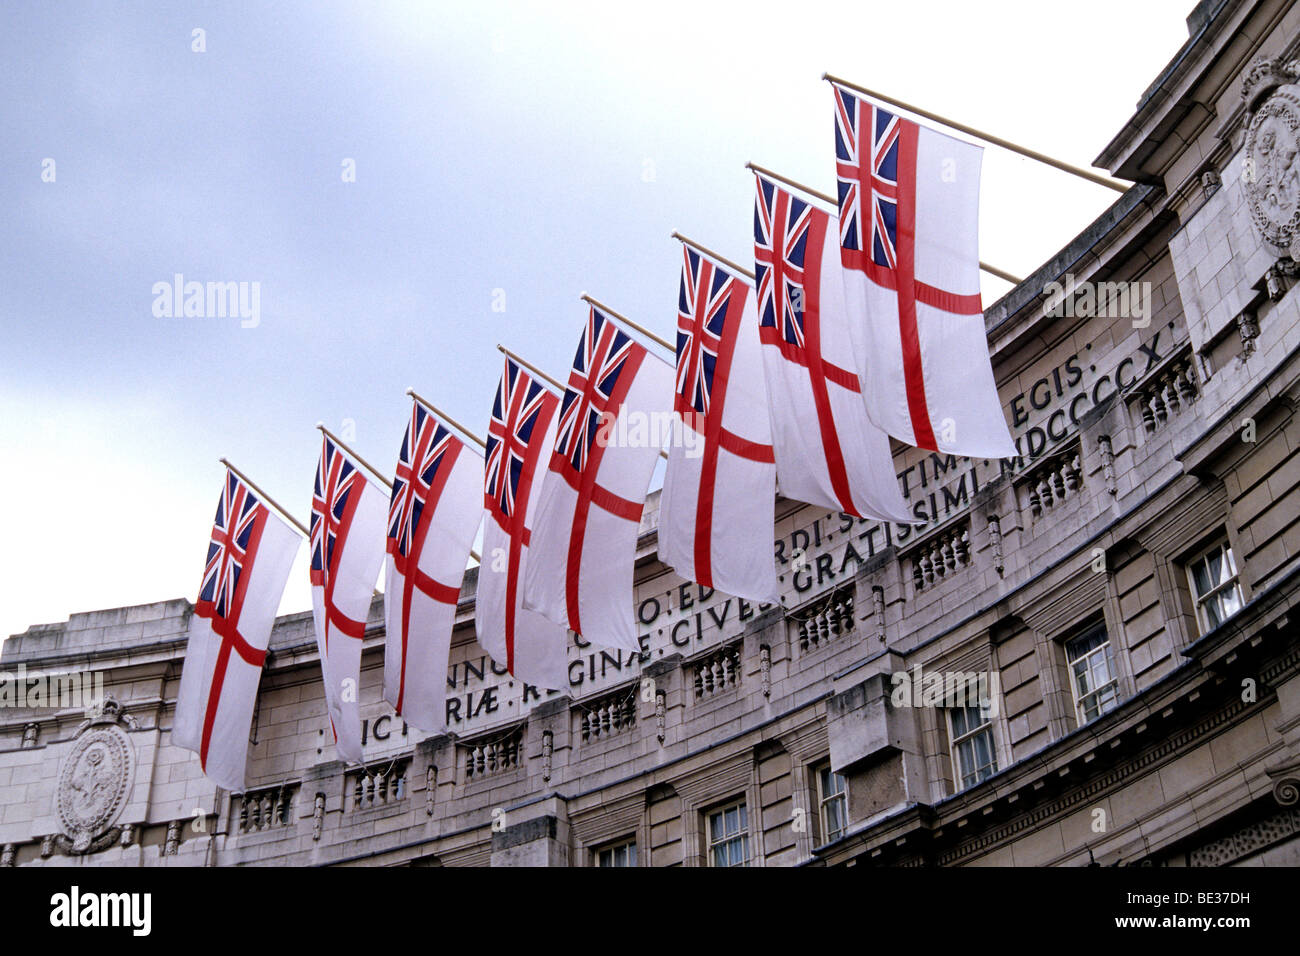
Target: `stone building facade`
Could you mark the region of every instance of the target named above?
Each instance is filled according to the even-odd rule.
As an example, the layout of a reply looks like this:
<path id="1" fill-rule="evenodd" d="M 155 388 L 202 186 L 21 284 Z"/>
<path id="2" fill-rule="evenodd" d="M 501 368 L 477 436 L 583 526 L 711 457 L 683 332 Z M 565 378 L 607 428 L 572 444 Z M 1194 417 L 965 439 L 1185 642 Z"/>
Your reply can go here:
<path id="1" fill-rule="evenodd" d="M 1189 39 L 1097 162 L 1134 185 L 1072 243 L 985 312 L 996 377 L 1022 457 L 1006 464 L 895 449 L 897 472 L 918 524 L 892 527 L 779 500 L 775 533 L 782 605 L 761 607 L 683 581 L 656 560 L 656 498 L 645 509 L 636 566 L 641 655 L 571 644 L 567 692 L 540 692 L 512 680 L 475 643 L 472 572 L 467 578 L 453 642 L 446 734 L 428 737 L 404 726 L 380 700 L 384 634 L 379 598 L 371 609 L 363 659 L 364 767 L 344 766 L 333 753 L 309 613 L 281 617 L 275 628 L 249 743 L 248 792 L 218 792 L 169 737 L 190 608 L 185 600 L 73 616 L 67 623 L 36 626 L 4 642 L 0 670 L 95 675 L 107 696 L 97 708 L 0 706 L 0 865 L 920 865 L 1300 864 L 1300 436 L 1300 291 L 1295 290 L 1300 241 L 1300 7 L 1271 0 L 1206 0 L 1188 17 Z"/>

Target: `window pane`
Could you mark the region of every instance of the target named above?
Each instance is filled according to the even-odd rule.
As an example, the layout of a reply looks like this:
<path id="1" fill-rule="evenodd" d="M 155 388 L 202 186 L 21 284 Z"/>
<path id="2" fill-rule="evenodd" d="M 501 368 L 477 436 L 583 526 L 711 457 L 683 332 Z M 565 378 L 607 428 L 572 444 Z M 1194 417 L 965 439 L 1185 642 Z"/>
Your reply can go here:
<path id="1" fill-rule="evenodd" d="M 1224 568 L 1221 551 L 1216 550 L 1207 556 L 1205 560 L 1206 576 L 1211 587 L 1216 586 L 1224 581 L 1222 574 Z"/>
<path id="2" fill-rule="evenodd" d="M 964 710 L 955 709 L 950 712 L 953 731 L 953 737 L 959 737 L 964 736 L 968 730 L 966 723 Z"/>
<path id="3" fill-rule="evenodd" d="M 839 797 L 829 802 L 827 806 L 826 820 L 828 841 L 838 839 L 843 832 L 847 823 L 844 797 Z"/>
<path id="4" fill-rule="evenodd" d="M 1099 687 L 1109 682 L 1112 676 L 1107 656 L 1103 654 L 1096 654 L 1091 658 L 1092 681 L 1092 687 Z"/>
<path id="5" fill-rule="evenodd" d="M 1086 658 L 1075 663 L 1074 667 L 1076 682 L 1076 696 L 1081 697 L 1087 694 L 1090 689 L 1088 678 L 1087 665 Z"/>
<path id="6" fill-rule="evenodd" d="M 1203 596 L 1212 588 L 1207 569 L 1204 561 L 1198 561 L 1192 565 L 1192 575 L 1195 589 L 1198 597 Z"/>

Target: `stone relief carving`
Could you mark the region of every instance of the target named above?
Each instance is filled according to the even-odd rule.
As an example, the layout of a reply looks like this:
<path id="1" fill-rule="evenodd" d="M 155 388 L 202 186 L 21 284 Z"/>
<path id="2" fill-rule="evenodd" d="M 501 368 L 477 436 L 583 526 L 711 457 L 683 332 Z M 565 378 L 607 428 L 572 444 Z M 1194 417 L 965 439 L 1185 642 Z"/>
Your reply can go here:
<path id="1" fill-rule="evenodd" d="M 87 716 L 77 731 L 72 748 L 64 760 L 56 789 L 56 807 L 63 831 L 57 842 L 62 851 L 71 855 L 79 855 L 104 849 L 118 841 L 121 829 L 114 825 L 125 804 L 134 773 L 134 748 L 122 726 L 135 723 L 124 716 L 118 703 L 109 697 L 87 711 Z"/>
<path id="2" fill-rule="evenodd" d="M 1245 196 L 1251 217 L 1263 243 L 1277 257 L 1300 261 L 1300 84 L 1300 61 L 1257 60 L 1249 69 L 1243 82 L 1242 94 L 1246 106 L 1242 178 Z"/>

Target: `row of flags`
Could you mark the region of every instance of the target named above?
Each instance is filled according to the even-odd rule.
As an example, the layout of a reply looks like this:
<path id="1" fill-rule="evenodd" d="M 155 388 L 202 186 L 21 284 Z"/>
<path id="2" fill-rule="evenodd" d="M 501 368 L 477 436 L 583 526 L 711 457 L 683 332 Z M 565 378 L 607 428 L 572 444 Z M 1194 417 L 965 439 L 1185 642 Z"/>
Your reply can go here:
<path id="1" fill-rule="evenodd" d="M 364 463 L 324 432 L 308 530 L 314 617 L 329 714 L 340 758 L 361 762 L 360 648 L 379 570 L 384 567 L 384 698 L 412 727 L 443 731 L 449 650 L 462 579 L 480 523 L 484 525 L 474 621 L 481 647 L 518 679 L 547 690 L 566 687 L 568 631 L 611 649 L 640 650 L 633 610 L 633 567 L 642 511 L 663 442 L 645 428 L 671 407 L 673 425 L 658 522 L 658 557 L 689 581 L 760 602 L 779 601 L 772 537 L 776 493 L 854 516 L 904 523 L 912 520 L 896 481 L 889 437 L 932 451 L 989 458 L 1015 455 L 993 379 L 980 301 L 977 229 L 981 149 L 893 114 L 838 85 L 834 89 L 838 208 L 834 214 L 794 195 L 760 172 L 756 177 L 753 275 L 686 241 L 677 310 L 675 366 L 650 352 L 616 314 L 592 303 L 562 392 L 507 354 L 481 453 L 451 421 L 415 397 L 388 492 L 363 472 Z M 193 617 L 172 741 L 199 754 L 204 770 L 220 787 L 243 789 L 249 725 L 275 612 L 299 539 L 246 477 L 228 468 Z"/>

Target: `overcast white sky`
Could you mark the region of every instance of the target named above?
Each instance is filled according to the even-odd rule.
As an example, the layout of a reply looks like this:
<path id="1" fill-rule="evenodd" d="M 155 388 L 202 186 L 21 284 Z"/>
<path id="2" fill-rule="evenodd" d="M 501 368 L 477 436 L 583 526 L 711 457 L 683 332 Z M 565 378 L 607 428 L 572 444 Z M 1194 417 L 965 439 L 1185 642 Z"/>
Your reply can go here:
<path id="1" fill-rule="evenodd" d="M 152 11 L 117 4 L 9 3 L 0 8 L 0 207 L 6 212 L 0 255 L 0 636 L 84 611 L 196 595 L 225 454 L 304 520 L 319 443 L 313 424 L 354 422 L 358 451 L 386 469 L 395 461 L 412 385 L 464 422 L 485 430 L 503 342 L 556 374 L 568 367 L 584 313 L 576 297 L 584 289 L 664 334 L 673 326 L 679 265 L 673 228 L 741 261 L 752 258 L 752 181 L 742 165 L 752 159 L 831 192 L 834 180 L 830 71 L 1085 166 L 1130 116 L 1139 96 L 1182 44 L 1193 0 L 1092 0 L 1086 5 L 1033 2 L 716 4 L 697 1 L 644 4 L 374 3 L 170 4 Z M 1117 196 L 992 147 L 984 155 L 981 258 L 1022 275 L 1037 267 Z M 178 273 L 189 279 L 261 283 L 261 325 L 246 330 L 235 318 L 155 318 L 152 285 Z M 280 609 L 285 613 L 310 607 L 305 546 Z M 986 280 L 986 305 L 1005 292 L 1004 282 Z M 191 51 L 194 28 L 206 31 L 206 53 Z M 356 183 L 342 182 L 343 160 L 356 160 Z M 41 180 L 45 159 L 55 160 L 55 182 Z M 505 291 L 505 312 L 492 311 L 496 289 Z"/>

